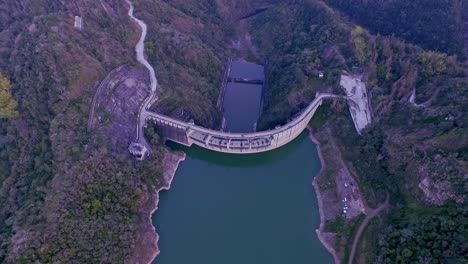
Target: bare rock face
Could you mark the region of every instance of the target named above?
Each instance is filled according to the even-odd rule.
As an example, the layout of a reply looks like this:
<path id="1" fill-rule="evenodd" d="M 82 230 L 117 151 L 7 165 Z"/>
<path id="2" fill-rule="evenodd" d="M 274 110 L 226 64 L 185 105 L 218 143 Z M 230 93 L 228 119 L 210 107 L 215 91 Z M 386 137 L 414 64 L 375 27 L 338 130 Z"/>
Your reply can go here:
<path id="1" fill-rule="evenodd" d="M 439 205 L 443 204 L 449 200 L 453 199 L 459 203 L 464 203 L 464 197 L 455 195 L 452 189 L 450 181 L 445 180 L 439 181 L 435 181 L 426 176 L 419 184 L 418 187 L 421 189 L 425 196 L 425 201 L 431 204 Z"/>
<path id="2" fill-rule="evenodd" d="M 439 154 L 432 157 L 427 158 L 425 162 L 418 165 L 415 172 L 420 178 L 418 185 L 418 187 L 424 195 L 421 199 L 428 203 L 436 205 L 442 205 L 451 200 L 453 200 L 458 203 L 463 203 L 465 199 L 464 196 L 464 192 L 466 192 L 466 186 L 457 186 L 456 182 L 465 182 L 468 178 L 468 174 L 463 174 L 458 167 L 460 163 L 455 160 L 453 155 L 445 157 Z"/>

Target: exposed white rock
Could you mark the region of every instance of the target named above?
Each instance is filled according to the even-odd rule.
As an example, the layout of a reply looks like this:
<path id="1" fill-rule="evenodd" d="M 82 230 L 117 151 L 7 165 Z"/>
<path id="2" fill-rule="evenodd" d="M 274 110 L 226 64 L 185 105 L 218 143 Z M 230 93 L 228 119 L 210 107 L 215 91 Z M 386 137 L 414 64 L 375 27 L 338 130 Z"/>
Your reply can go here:
<path id="1" fill-rule="evenodd" d="M 353 76 L 345 74 L 342 74 L 340 84 L 345 91 L 348 99 L 350 112 L 356 129 L 360 135 L 363 129 L 371 123 L 371 114 L 367 92 L 366 86 L 364 82 L 357 76 Z"/>

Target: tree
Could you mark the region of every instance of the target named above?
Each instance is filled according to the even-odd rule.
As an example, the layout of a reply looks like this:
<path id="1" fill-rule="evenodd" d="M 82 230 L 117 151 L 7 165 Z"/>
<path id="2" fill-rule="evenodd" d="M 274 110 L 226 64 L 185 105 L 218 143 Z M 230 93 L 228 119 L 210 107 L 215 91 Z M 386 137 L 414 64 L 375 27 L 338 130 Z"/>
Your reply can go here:
<path id="1" fill-rule="evenodd" d="M 17 103 L 13 98 L 11 94 L 10 89 L 11 86 L 9 81 L 0 73 L 0 118 L 12 118 L 16 117 L 20 114 L 15 110 L 17 106 Z"/>
<path id="2" fill-rule="evenodd" d="M 353 42 L 354 43 L 358 58 L 361 63 L 365 63 L 370 56 L 370 53 L 368 45 L 366 38 L 367 32 L 365 32 L 363 28 L 357 26 L 351 33 L 352 38 Z"/>
<path id="3" fill-rule="evenodd" d="M 153 56 L 155 52 L 154 51 L 154 46 L 152 42 L 146 42 L 144 43 L 145 51 L 148 57 L 152 57 Z"/>

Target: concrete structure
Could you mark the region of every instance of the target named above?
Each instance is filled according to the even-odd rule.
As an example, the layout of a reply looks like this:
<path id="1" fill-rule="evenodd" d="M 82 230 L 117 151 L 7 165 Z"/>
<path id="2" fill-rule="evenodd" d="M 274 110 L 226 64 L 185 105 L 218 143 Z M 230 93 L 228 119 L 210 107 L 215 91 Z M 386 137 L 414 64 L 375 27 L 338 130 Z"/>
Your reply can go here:
<path id="1" fill-rule="evenodd" d="M 148 152 L 147 148 L 143 145 L 138 143 L 131 143 L 129 147 L 129 152 L 135 156 L 138 160 L 142 160 L 147 156 Z"/>
<path id="2" fill-rule="evenodd" d="M 318 93 L 314 101 L 299 115 L 293 120 L 284 126 L 275 128 L 274 130 L 250 133 L 230 133 L 221 131 L 217 131 L 201 127 L 194 124 L 181 121 L 159 114 L 147 111 L 145 113 L 145 120 L 152 120 L 157 126 L 162 135 L 167 139 L 187 146 L 190 146 L 194 144 L 204 148 L 219 152 L 237 154 L 243 154 L 258 153 L 272 150 L 280 147 L 290 142 L 303 132 L 306 127 L 318 108 L 326 98 L 340 98 L 341 96 L 330 94 L 320 94 Z"/>
<path id="3" fill-rule="evenodd" d="M 75 16 L 75 18 L 74 27 L 79 30 L 82 30 L 83 23 L 82 20 L 83 20 L 82 17 L 79 16 Z"/>
<path id="4" fill-rule="evenodd" d="M 367 91 L 365 83 L 358 77 L 345 74 L 342 74 L 340 84 L 345 91 L 348 99 L 349 108 L 356 130 L 360 134 L 365 127 L 371 123 L 371 113 L 369 104 L 369 100 L 367 95 Z"/>

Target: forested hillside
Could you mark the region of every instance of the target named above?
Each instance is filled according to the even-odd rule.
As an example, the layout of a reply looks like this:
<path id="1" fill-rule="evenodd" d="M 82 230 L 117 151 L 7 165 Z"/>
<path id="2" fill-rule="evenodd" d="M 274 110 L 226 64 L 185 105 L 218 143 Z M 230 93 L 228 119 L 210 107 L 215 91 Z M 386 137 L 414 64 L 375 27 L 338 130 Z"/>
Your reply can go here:
<path id="1" fill-rule="evenodd" d="M 367 228 L 361 250 L 361 263 L 394 263 L 412 261 L 427 263 L 467 263 L 466 181 L 468 173 L 468 90 L 467 65 L 461 53 L 463 45 L 462 1 L 413 1 L 265 0 L 251 1 L 203 0 L 137 0 L 135 15 L 148 23 L 148 37 L 145 44 L 148 59 L 155 68 L 160 85 L 157 110 L 184 120 L 194 119 L 197 124 L 214 127 L 220 123 L 220 112 L 216 107 L 223 71 L 229 57 L 236 55 L 229 47 L 239 32 L 238 24 L 243 23 L 258 50 L 258 58 L 267 68 L 267 86 L 264 109 L 258 128 L 268 129 L 285 123 L 307 105 L 318 91 L 342 93 L 338 81 L 343 70 L 362 74 L 369 90 L 374 122 L 360 137 L 356 132 L 343 100 L 326 104 L 315 127 L 319 131 L 330 131 L 371 206 L 381 203 L 388 193 L 391 199 L 389 210 Z M 5 0 L 0 3 L 0 224 L 0 263 L 118 263 L 134 261 L 134 247 L 141 235 L 142 212 L 152 200 L 152 188 L 161 184 L 161 159 L 167 151 L 151 128 L 146 131 L 153 144 L 153 155 L 142 165 L 136 165 L 123 146 L 112 145 L 111 135 L 102 130 L 88 131 L 87 124 L 89 110 L 96 87 L 110 71 L 122 65 L 141 71 L 134 59 L 134 46 L 139 37 L 139 28 L 127 17 L 128 5 L 122 0 Z M 83 16 L 83 30 L 73 28 L 75 15 Z M 108 112 L 106 122 L 117 122 Z M 318 72 L 324 72 L 324 79 L 318 77 Z"/>
<path id="2" fill-rule="evenodd" d="M 157 171 L 147 174 L 144 168 L 136 169 L 124 152 L 111 152 L 106 135 L 88 133 L 86 126 L 88 111 L 95 85 L 112 69 L 124 63 L 133 63 L 133 47 L 138 33 L 127 17 L 127 6 L 120 1 L 48 1 L 9 0 L 0 2 L 0 42 L 1 102 L 2 112 L 5 94 L 11 82 L 11 93 L 18 103 L 17 114 L 7 114 L 11 119 L 0 119 L 0 263 L 45 263 L 100 262 L 117 263 L 130 257 L 137 236 L 136 229 L 141 221 L 138 214 L 144 194 L 152 180 L 158 177 Z M 84 16 L 84 30 L 80 31 L 73 27 L 74 15 Z"/>
<path id="3" fill-rule="evenodd" d="M 374 34 L 379 33 L 383 35 L 399 37 L 411 43 L 417 44 L 426 49 L 439 51 L 461 55 L 464 48 L 464 24 L 463 5 L 467 5 L 461 0 L 436 1 L 416 0 L 411 1 L 401 0 L 380 1 L 376 0 L 325 0 L 330 6 L 335 7 L 353 21 L 367 28 Z"/>
<path id="4" fill-rule="evenodd" d="M 192 119 L 198 124 L 208 127 L 216 127 L 220 125 L 221 117 L 221 112 L 216 106 L 220 91 L 223 75 L 228 63 L 228 58 L 235 56 L 233 50 L 229 48 L 230 42 L 234 40 L 239 22 L 239 18 L 254 11 L 257 6 L 266 6 L 278 0 L 258 1 L 214 1 L 210 0 L 192 1 L 175 0 L 165 1 L 141 0 L 137 2 L 136 15 L 147 22 L 149 29 L 149 35 L 146 41 L 147 53 L 150 62 L 155 68 L 160 86 L 161 99 L 157 107 L 159 111 L 171 116 L 187 121 Z"/>
<path id="5" fill-rule="evenodd" d="M 270 129 L 279 124 L 283 125 L 292 117 L 309 104 L 317 91 L 322 91 L 325 85 L 339 93 L 337 84 L 342 70 L 351 68 L 355 59 L 348 37 L 349 27 L 338 17 L 333 15 L 332 11 L 327 9 L 325 5 L 318 1 L 285 1 L 256 16 L 249 19 L 250 31 L 258 47 L 263 51 L 267 72 L 267 85 L 264 112 L 259 123 L 259 129 Z M 319 80 L 318 73 L 325 70 L 324 80 Z"/>
<path id="6" fill-rule="evenodd" d="M 466 260 L 465 238 L 468 234 L 466 222 L 457 220 L 466 217 L 466 187 L 468 139 L 467 117 L 464 113 L 468 112 L 468 83 L 466 61 L 449 55 L 425 50 L 415 45 L 408 44 L 397 38 L 374 35 L 361 27 L 356 26 L 320 1 L 295 1 L 276 6 L 251 19 L 251 29 L 257 45 L 263 49 L 268 60 L 268 87 L 264 112 L 260 123 L 266 128 L 281 124 L 304 107 L 317 90 L 340 92 L 337 86 L 338 77 L 342 70 L 361 73 L 365 79 L 370 93 L 374 119 L 372 126 L 361 136 L 356 133 L 348 113 L 337 101 L 321 114 L 320 120 L 329 120 L 317 129 L 329 131 L 338 142 L 340 149 L 359 182 L 369 203 L 373 206 L 383 201 L 389 192 L 391 199 L 391 207 L 384 222 L 371 224 L 363 246 L 360 262 L 398 263 L 413 260 L 435 261 L 441 263 L 462 263 Z M 326 77 L 318 82 L 317 71 L 324 71 Z M 439 27 L 428 26 L 425 32 L 443 30 Z M 429 10 L 440 12 L 436 5 Z M 416 25 L 409 30 L 419 30 Z M 406 242 L 399 240 L 403 234 Z"/>
<path id="7" fill-rule="evenodd" d="M 210 1 L 161 1 L 139 0 L 136 9 L 136 15 L 147 22 L 149 29 L 149 36 L 146 41 L 147 53 L 150 62 L 155 68 L 160 86 L 161 100 L 158 105 L 159 111 L 186 121 L 194 119 L 196 123 L 211 127 L 220 122 L 220 111 L 216 109 L 216 102 L 218 98 L 223 72 L 226 66 L 229 51 L 225 49 L 224 44 L 227 38 L 225 33 L 230 30 L 223 30 L 224 22 L 216 14 L 216 6 Z"/>
<path id="8" fill-rule="evenodd" d="M 147 130 L 153 144 L 153 154 L 143 166 L 136 164 L 127 151 L 128 145 L 113 145 L 112 135 L 102 129 L 88 130 L 87 121 L 92 98 L 99 83 L 112 70 L 122 65 L 139 70 L 134 58 L 134 47 L 140 35 L 139 29 L 127 16 L 129 6 L 122 0 L 76 1 L 8 1 L 0 2 L 0 70 L 1 74 L 0 111 L 5 114 L 0 121 L 0 222 L 6 224 L 0 226 L 0 263 L 118 263 L 141 261 L 135 258 L 135 251 L 146 251 L 135 247 L 146 231 L 141 224 L 149 225 L 148 214 L 154 204 L 154 188 L 161 186 L 161 159 L 167 151 L 153 131 Z M 216 14 L 224 5 L 214 6 L 212 1 L 142 1 L 135 1 L 136 16 L 145 20 L 149 28 L 148 37 L 145 46 L 148 59 L 155 67 L 160 84 L 161 100 L 157 107 L 166 113 L 184 119 L 194 118 L 198 123 L 210 126 L 221 120 L 216 102 L 228 52 L 224 46 L 230 33 L 223 28 L 225 20 Z M 97 110 L 105 117 L 100 123 L 112 123 L 121 120 L 102 109 Z M 84 18 L 82 31 L 73 27 L 75 15 Z M 136 121 L 136 114 L 123 107 L 121 111 Z M 116 98 L 120 101 L 132 102 L 136 98 Z M 127 139 L 134 135 L 117 135 Z M 241 5 L 227 8 L 245 8 Z"/>

